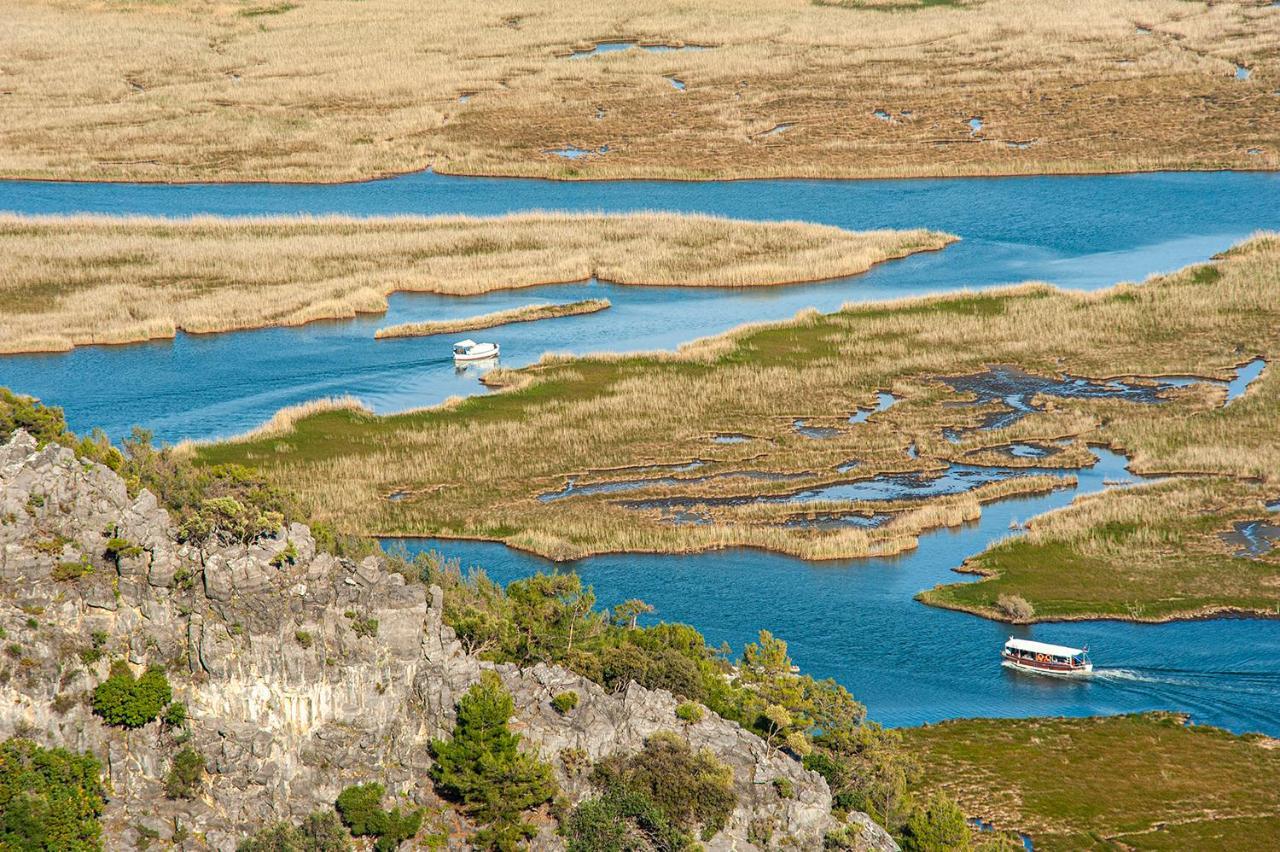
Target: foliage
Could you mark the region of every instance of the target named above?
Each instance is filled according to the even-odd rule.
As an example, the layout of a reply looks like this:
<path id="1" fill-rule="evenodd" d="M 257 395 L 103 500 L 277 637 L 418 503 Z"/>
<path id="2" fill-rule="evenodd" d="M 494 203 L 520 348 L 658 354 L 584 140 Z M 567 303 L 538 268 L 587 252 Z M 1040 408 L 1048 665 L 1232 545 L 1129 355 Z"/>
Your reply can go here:
<path id="1" fill-rule="evenodd" d="M 61 748 L 45 749 L 29 740 L 13 738 L 0 745 L 0 848 L 17 852 L 87 852 L 101 848 L 99 819 L 105 807 L 105 793 L 101 778 L 101 766 L 92 755 L 75 753 Z"/>
<path id="2" fill-rule="evenodd" d="M 630 852 L 641 849 L 652 849 L 658 852 L 682 852 L 696 848 L 692 838 L 672 825 L 662 809 L 642 793 L 610 788 L 601 797 L 585 799 L 571 813 L 563 828 L 569 852 Z M 643 846 L 636 839 L 643 838 Z"/>
<path id="3" fill-rule="evenodd" d="M 351 624 L 351 628 L 356 635 L 364 638 L 371 638 L 377 635 L 379 627 L 379 620 L 366 616 L 354 618 Z"/>
<path id="4" fill-rule="evenodd" d="M 689 724 L 695 724 L 701 721 L 704 716 L 703 706 L 695 702 L 685 701 L 678 705 L 675 711 L 676 717 L 682 721 Z"/>
<path id="5" fill-rule="evenodd" d="M 772 783 L 774 788 L 780 798 L 785 799 L 790 799 L 795 797 L 795 790 L 793 782 L 789 779 L 784 777 L 776 777 Z"/>
<path id="6" fill-rule="evenodd" d="M 901 845 L 903 852 L 953 852 L 970 849 L 970 832 L 963 813 L 953 800 L 938 792 L 925 808 L 917 809 L 910 816 L 903 831 Z"/>
<path id="7" fill-rule="evenodd" d="M 191 799 L 195 797 L 204 774 L 206 763 L 204 756 L 190 747 L 185 747 L 174 756 L 170 769 L 165 778 L 165 793 L 169 799 Z"/>
<path id="8" fill-rule="evenodd" d="M 54 442 L 72 449 L 80 456 L 104 465 L 123 476 L 132 495 L 146 487 L 175 515 L 181 535 L 190 542 L 227 541 L 249 542 L 264 535 L 273 534 L 285 524 L 302 516 L 295 502 L 258 473 L 237 464 L 202 466 L 167 447 L 154 448 L 150 432 L 136 428 L 117 450 L 101 431 L 82 439 L 68 429 L 62 410 L 0 388 L 0 441 L 5 441 L 18 427 L 28 430 L 41 446 Z M 135 544 L 113 537 L 106 548 L 111 559 L 134 555 Z"/>
<path id="9" fill-rule="evenodd" d="M 187 717 L 187 708 L 184 702 L 171 702 L 165 709 L 162 717 L 162 721 L 166 727 L 173 728 L 180 727 L 185 724 Z"/>
<path id="10" fill-rule="evenodd" d="M 1015 621 L 1025 621 L 1031 619 L 1034 615 L 1034 607 L 1021 595 L 1003 593 L 998 596 L 996 605 L 999 610 Z"/>
<path id="11" fill-rule="evenodd" d="M 287 822 L 280 822 L 264 827 L 237 845 L 237 852 L 350 852 L 352 846 L 349 833 L 334 811 L 316 811 L 311 814 L 300 827 Z"/>
<path id="12" fill-rule="evenodd" d="M 70 581 L 77 580 L 93 572 L 93 566 L 83 555 L 78 561 L 59 562 L 53 569 L 51 575 L 52 579 L 56 581 Z"/>
<path id="13" fill-rule="evenodd" d="M 533 828 L 523 821 L 522 813 L 549 801 L 557 791 L 551 767 L 535 755 L 519 751 L 520 736 L 508 730 L 508 722 L 514 711 L 513 700 L 495 673 L 486 671 L 458 702 L 456 727 L 451 741 L 433 741 L 431 748 L 436 761 L 431 770 L 431 776 L 441 794 L 459 803 L 472 818 L 487 827 L 476 839 L 477 845 L 500 849 L 512 847 L 520 838 L 532 836 Z"/>
<path id="14" fill-rule="evenodd" d="M 345 788 L 337 798 L 335 805 L 343 822 L 356 837 L 366 836 L 375 838 L 374 847 L 379 852 L 393 852 L 405 841 L 415 836 L 421 828 L 423 814 L 421 808 L 403 812 L 398 806 L 389 812 L 381 807 L 381 801 L 386 792 L 384 786 L 375 782 Z"/>
<path id="15" fill-rule="evenodd" d="M 579 696 L 577 692 L 570 690 L 556 695 L 551 702 L 552 706 L 559 714 L 564 715 L 575 709 L 579 702 Z"/>
<path id="16" fill-rule="evenodd" d="M 592 776 L 593 782 L 602 789 L 642 795 L 654 804 L 672 824 L 686 831 L 700 830 L 703 838 L 708 839 L 724 827 L 735 805 L 732 770 L 707 749 L 695 751 L 681 738 L 670 732 L 659 732 L 648 738 L 641 752 L 627 756 L 614 755 L 597 763 Z"/>
<path id="17" fill-rule="evenodd" d="M 92 701 L 93 710 L 108 724 L 130 728 L 137 728 L 154 720 L 171 700 L 171 688 L 162 668 L 152 667 L 136 679 L 126 663 L 119 661 L 112 666 L 109 677 L 95 688 Z"/>

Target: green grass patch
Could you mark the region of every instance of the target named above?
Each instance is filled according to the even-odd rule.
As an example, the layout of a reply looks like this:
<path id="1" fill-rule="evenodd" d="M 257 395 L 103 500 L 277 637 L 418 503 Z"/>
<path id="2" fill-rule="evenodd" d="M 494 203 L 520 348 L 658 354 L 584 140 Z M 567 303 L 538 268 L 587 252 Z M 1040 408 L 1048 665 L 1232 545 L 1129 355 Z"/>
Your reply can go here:
<path id="1" fill-rule="evenodd" d="M 1038 851 L 1098 849 L 1204 849 L 1261 850 L 1274 848 L 1275 828 L 1280 817 L 1280 753 L 1276 741 L 1260 736 L 1238 736 L 1216 728 L 1185 725 L 1182 718 L 1164 713 L 1088 719 L 959 720 L 902 731 L 907 745 L 918 753 L 924 772 L 923 787 L 953 793 L 968 816 L 994 821 L 998 829 L 1023 831 L 1031 836 Z"/>

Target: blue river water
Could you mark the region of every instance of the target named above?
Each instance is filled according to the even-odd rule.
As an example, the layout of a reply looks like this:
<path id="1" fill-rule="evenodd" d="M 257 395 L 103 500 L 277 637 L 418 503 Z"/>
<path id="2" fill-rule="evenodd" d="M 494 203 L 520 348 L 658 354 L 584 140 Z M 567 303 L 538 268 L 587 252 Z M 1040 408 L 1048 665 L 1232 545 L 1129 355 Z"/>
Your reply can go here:
<path id="1" fill-rule="evenodd" d="M 1010 524 L 1067 504 L 1075 495 L 1103 490 L 1103 480 L 1129 480 L 1121 455 L 1095 448 L 1099 463 L 1079 472 L 1077 488 L 988 504 L 976 523 L 923 535 L 918 550 L 888 558 L 811 562 L 757 550 L 739 549 L 680 555 L 608 554 L 560 564 L 492 542 L 430 539 L 384 539 L 387 550 L 435 551 L 467 568 L 478 566 L 503 583 L 540 571 L 573 571 L 594 587 L 602 606 L 638 597 L 656 606 L 655 618 L 697 625 L 713 646 L 727 641 L 737 652 L 763 628 L 787 640 L 795 663 L 814 676 L 835 678 L 868 706 L 869 716 L 891 726 L 917 725 L 954 717 L 1107 714 L 1161 709 L 1187 712 L 1198 723 L 1280 735 L 1280 621 L 1239 618 L 1155 624 L 1103 621 L 1012 626 L 916 603 L 913 595 L 936 584 L 966 580 L 951 569 L 1009 532 Z M 1092 680 L 1071 680 L 1017 673 L 1002 667 L 998 650 L 1009 635 L 1089 648 L 1097 668 Z"/>
<path id="2" fill-rule="evenodd" d="M 1203 261 L 1260 228 L 1280 228 L 1280 176 L 1265 173 L 1161 174 L 1114 176 L 882 181 L 640 182 L 562 182 L 448 177 L 423 173 L 380 181 L 334 185 L 166 185 L 0 182 L 0 210 L 35 214 L 80 212 L 169 216 L 283 214 L 492 214 L 539 209 L 591 211 L 672 210 L 755 219 L 808 220 L 855 229 L 925 227 L 949 231 L 963 240 L 943 250 L 881 265 L 865 275 L 815 284 L 765 288 L 653 288 L 594 283 L 495 292 L 473 297 L 396 294 L 386 315 L 276 329 L 194 336 L 123 347 L 82 347 L 67 353 L 0 358 L 0 383 L 64 406 L 74 428 L 102 427 L 115 437 L 142 423 L 164 440 L 234 435 L 260 423 L 281 407 L 324 396 L 353 394 L 380 413 L 434 404 L 452 395 L 478 393 L 477 370 L 455 371 L 446 338 L 372 339 L 376 328 L 399 322 L 463 317 L 543 301 L 607 297 L 614 307 L 596 314 L 486 330 L 483 338 L 501 343 L 504 366 L 524 366 L 549 351 L 579 353 L 665 349 L 748 322 L 782 319 L 811 306 L 828 312 L 849 301 L 872 301 L 1039 279 L 1075 289 L 1092 289 Z"/>
<path id="3" fill-rule="evenodd" d="M 122 347 L 81 347 L 69 353 L 0 357 L 0 384 L 63 406 L 74 429 L 101 427 L 117 438 L 136 424 L 152 429 L 163 440 L 231 435 L 262 422 L 280 407 L 328 395 L 353 394 L 381 413 L 432 404 L 454 394 L 481 392 L 474 370 L 455 371 L 444 339 L 424 338 L 373 342 L 374 329 L 397 322 L 467 316 L 533 302 L 607 297 L 614 307 L 598 314 L 497 328 L 483 335 L 502 344 L 504 365 L 530 364 L 547 351 L 589 352 L 664 349 L 747 322 L 786 318 L 799 310 L 1036 280 L 1084 291 L 1200 262 L 1260 229 L 1280 229 L 1280 175 L 1249 173 L 844 182 L 826 181 L 557 183 L 531 180 L 453 178 L 425 173 L 347 185 L 166 185 L 0 182 L 0 211 L 165 216 L 295 214 L 495 214 L 536 209 L 602 211 L 669 210 L 764 220 L 810 220 L 849 228 L 926 227 L 957 233 L 963 240 L 945 250 L 882 265 L 861 276 L 816 284 L 754 289 L 621 287 L 600 281 L 471 296 L 393 295 L 388 315 L 278 329 L 195 336 Z M 413 548 L 432 547 L 505 581 L 539 570 L 578 570 L 606 604 L 638 596 L 658 606 L 658 617 L 694 623 L 714 643 L 729 641 L 736 649 L 765 627 L 789 640 L 795 660 L 810 672 L 839 679 L 885 724 L 906 725 L 961 716 L 1085 715 L 1153 709 L 1184 710 L 1201 722 L 1280 735 L 1280 621 L 1235 618 L 1151 626 L 1106 621 L 1016 628 L 924 606 L 911 599 L 921 589 L 961 579 L 950 570 L 1008 532 L 1010 524 L 1067 503 L 1073 491 L 991 503 L 976 524 L 923 536 L 919 550 L 895 558 L 812 563 L 758 551 L 732 550 L 695 555 L 607 555 L 558 566 L 489 542 L 411 542 Z M 1085 683 L 1012 674 L 999 665 L 998 646 L 1009 634 L 1091 647 L 1100 675 Z M 1081 474 L 1080 492 L 1101 489 L 1102 479 L 1123 477 L 1120 457 L 1102 452 L 1100 464 Z"/>

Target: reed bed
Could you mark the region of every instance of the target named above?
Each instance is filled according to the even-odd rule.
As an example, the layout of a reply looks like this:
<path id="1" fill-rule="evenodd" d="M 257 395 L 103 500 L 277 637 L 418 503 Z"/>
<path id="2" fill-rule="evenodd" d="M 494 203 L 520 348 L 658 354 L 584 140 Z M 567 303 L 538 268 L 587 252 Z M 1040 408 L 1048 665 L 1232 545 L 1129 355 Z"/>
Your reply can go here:
<path id="1" fill-rule="evenodd" d="M 620 550 L 674 552 L 744 544 L 815 557 L 856 556 L 904 546 L 923 528 L 973 518 L 973 506 L 945 499 L 910 505 L 844 505 L 851 511 L 889 510 L 899 516 L 882 531 L 787 528 L 786 519 L 823 506 L 724 507 L 726 497 L 747 501 L 887 473 L 932 474 L 954 461 L 996 461 L 997 449 L 1013 440 L 1074 441 L 1063 453 L 1062 464 L 1086 462 L 1084 442 L 1112 443 L 1134 454 L 1142 471 L 1159 472 L 1193 459 L 1221 478 L 1261 478 L 1267 488 L 1280 489 L 1280 447 L 1273 424 L 1280 379 L 1270 366 L 1244 397 L 1224 408 L 1221 392 L 1202 386 L 1172 390 L 1160 406 L 1109 399 L 1041 399 L 1042 408 L 1008 429 L 966 432 L 958 444 L 943 439 L 943 429 L 974 427 L 981 417 L 937 377 L 983 371 L 990 364 L 1013 364 L 1037 373 L 1097 376 L 1207 373 L 1226 379 L 1244 358 L 1280 356 L 1280 239 L 1264 234 L 1210 265 L 1096 293 L 1062 292 L 1041 284 L 844 309 L 829 316 L 807 311 L 794 320 L 744 328 L 672 353 L 588 358 L 553 357 L 501 377 L 509 390 L 441 408 L 375 418 L 340 411 L 318 414 L 269 439 L 202 447 L 203 459 L 255 464 L 302 494 L 316 514 L 356 533 L 490 537 L 557 558 Z M 625 501 L 673 498 L 695 505 L 711 502 L 714 524 L 673 524 L 658 511 L 627 509 Z M 584 485 L 639 477 L 653 478 L 642 489 L 542 501 L 572 478 Z M 878 390 L 890 390 L 902 401 L 862 423 L 846 422 L 855 410 L 872 406 Z M 832 437 L 816 440 L 798 434 L 791 423 L 801 417 L 838 427 Z M 709 435 L 742 432 L 756 437 L 746 445 L 715 444 Z M 640 466 L 687 464 L 693 458 L 706 464 L 678 475 Z M 392 504 L 384 496 L 399 489 L 415 495 Z M 1011 468 L 1036 463 L 1002 458 L 997 463 Z M 747 473 L 783 475 L 785 479 L 747 478 Z"/>
<path id="2" fill-rule="evenodd" d="M 428 336 L 442 334 L 449 334 L 490 328 L 508 324 L 535 321 L 594 313 L 608 309 L 611 303 L 606 299 L 590 299 L 570 303 L 550 304 L 534 304 L 462 319 L 400 324 L 379 329 L 375 333 L 375 339 Z"/>
<path id="3" fill-rule="evenodd" d="M 66 350 L 76 345 L 125 343 L 173 336 L 178 330 L 199 333 L 302 323 L 385 311 L 390 292 L 408 291 L 463 295 L 599 277 L 627 285 L 756 286 L 839 277 L 862 272 L 878 262 L 947 245 L 956 238 L 923 230 L 855 232 L 795 222 L 763 223 L 671 214 L 588 215 L 532 213 L 485 219 L 465 217 L 187 219 L 0 216 L 0 352 Z"/>
<path id="4" fill-rule="evenodd" d="M 1001 542 L 965 564 L 961 570 L 986 576 L 983 582 L 939 586 L 919 596 L 927 603 L 1003 618 L 997 602 L 1001 594 L 1018 594 L 1035 608 L 1035 619 L 1116 618 L 1157 621 L 1227 612 L 1280 615 L 1280 551 L 1255 559 L 1236 557 L 1236 546 L 1223 539 L 1236 521 L 1271 520 L 1264 503 L 1276 497 L 1276 487 L 1220 478 L 1181 479 L 1089 496 L 1032 521 L 1026 534 Z"/>
<path id="5" fill-rule="evenodd" d="M 1078 0 L 1048 7 L 1040 0 L 989 0 L 954 5 L 880 0 L 701 2 L 642 0 L 624 6 L 479 0 L 426 16 L 416 0 L 262 2 L 10 0 L 0 37 L 0 175 L 63 179 L 336 181 L 435 167 L 438 171 L 570 178 L 878 177 L 1087 172 L 1183 168 L 1276 168 L 1280 163 L 1280 130 L 1272 95 L 1280 78 L 1280 23 L 1267 3 L 1164 0 Z M 564 58 L 573 50 L 616 39 L 708 49 L 654 53 L 636 49 L 583 59 Z M 569 145 L 591 153 L 573 161 L 552 153 Z M 1248 80 L 1235 79 L 1237 62 L 1252 70 Z M 679 93 L 664 78 L 675 76 L 687 84 Z"/>

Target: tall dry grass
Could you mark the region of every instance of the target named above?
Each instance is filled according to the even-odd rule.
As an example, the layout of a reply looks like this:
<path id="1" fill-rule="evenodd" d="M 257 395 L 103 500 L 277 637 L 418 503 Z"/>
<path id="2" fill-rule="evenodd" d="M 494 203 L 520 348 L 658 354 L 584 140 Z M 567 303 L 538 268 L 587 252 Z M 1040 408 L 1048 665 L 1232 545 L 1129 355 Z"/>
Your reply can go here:
<path id="1" fill-rule="evenodd" d="M 460 319 L 410 323 L 405 323 L 379 329 L 375 332 L 375 339 L 424 336 L 479 330 L 514 323 L 530 322 L 593 313 L 608 309 L 611 303 L 606 299 L 591 299 L 571 303 L 551 304 L 537 304 Z"/>
<path id="2" fill-rule="evenodd" d="M 1162 406 L 1114 400 L 1044 399 L 1043 408 L 1009 429 L 971 434 L 956 445 L 942 438 L 943 429 L 973 427 L 981 414 L 934 377 L 979 371 L 1004 362 L 1042 373 L 1096 376 L 1208 373 L 1224 379 L 1246 357 L 1280 357 L 1280 239 L 1264 235 L 1209 266 L 1086 295 L 1037 285 L 845 309 L 827 317 L 807 311 L 795 320 L 738 330 L 671 355 L 554 359 L 502 377 L 512 390 L 440 409 L 376 418 L 324 415 L 300 421 L 293 432 L 264 441 L 202 448 L 205 459 L 254 463 L 303 493 L 316 513 L 355 532 L 496 537 L 555 556 L 615 550 L 670 550 L 750 544 L 799 554 L 867 554 L 875 536 L 784 528 L 785 516 L 806 509 L 716 509 L 719 527 L 679 526 L 621 505 L 624 500 L 675 497 L 697 504 L 700 499 L 773 495 L 889 472 L 935 472 L 951 461 L 972 461 L 1010 440 L 1076 440 L 1057 463 L 1085 462 L 1084 442 L 1114 443 L 1135 454 L 1139 468 L 1152 473 L 1194 460 L 1208 473 L 1259 478 L 1280 488 L 1280 442 L 1273 424 L 1280 379 L 1272 365 L 1245 397 L 1222 409 L 1222 393 L 1202 386 L 1171 391 Z M 643 490 L 539 502 L 538 494 L 559 491 L 570 477 L 583 484 L 639 477 L 655 479 Z M 878 390 L 892 390 L 903 401 L 859 425 L 845 422 L 855 409 L 870 407 Z M 692 458 L 708 462 L 671 485 L 656 481 L 670 472 L 636 472 L 635 466 L 686 463 Z M 801 417 L 839 428 L 835 436 L 817 441 L 798 434 L 792 424 Z M 783 481 L 712 475 L 749 472 L 803 475 Z M 716 433 L 745 433 L 756 437 L 743 445 L 715 444 Z M 383 498 L 397 489 L 420 495 L 394 504 Z M 899 514 L 928 507 L 888 506 Z M 918 515 L 905 534 L 927 521 Z"/>
<path id="3" fill-rule="evenodd" d="M 413 291 L 460 295 L 601 277 L 618 283 L 702 286 L 755 286 L 858 274 L 879 261 L 944 246 L 955 238 L 927 231 L 854 232 L 797 222 L 763 223 L 671 214 L 588 215 L 535 213 L 484 219 L 466 217 L 191 219 L 0 216 L 0 352 L 58 350 L 84 344 L 120 343 L 173 336 L 178 329 L 198 333 L 308 322 L 385 311 L 390 292 Z"/>
<path id="4" fill-rule="evenodd" d="M 1274 168 L 1280 164 L 1280 127 L 1272 96 L 1280 79 L 1280 21 L 1267 3 L 1166 0 L 984 0 L 959 8 L 869 9 L 861 2 L 815 4 L 798 0 L 637 0 L 624 6 L 533 0 L 479 0 L 424 12 L 418 0 L 302 1 L 276 5 L 265 0 L 112 0 L 9 0 L 0 33 L 0 174 L 17 177 L 172 180 L 343 180 L 434 166 L 441 171 L 577 177 L 882 176 L 1101 171 L 1165 168 Z M 712 49 L 655 53 L 635 50 L 576 60 L 562 58 L 572 49 L 616 37 Z M 547 152 L 568 145 L 606 153 L 571 162 Z M 1233 78 L 1236 62 L 1253 68 L 1249 81 Z M 983 118 L 982 132 L 970 135 L 969 118 Z M 672 89 L 668 75 L 687 83 L 684 93 Z"/>

